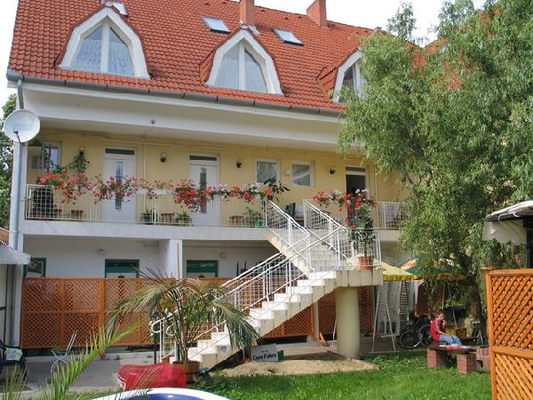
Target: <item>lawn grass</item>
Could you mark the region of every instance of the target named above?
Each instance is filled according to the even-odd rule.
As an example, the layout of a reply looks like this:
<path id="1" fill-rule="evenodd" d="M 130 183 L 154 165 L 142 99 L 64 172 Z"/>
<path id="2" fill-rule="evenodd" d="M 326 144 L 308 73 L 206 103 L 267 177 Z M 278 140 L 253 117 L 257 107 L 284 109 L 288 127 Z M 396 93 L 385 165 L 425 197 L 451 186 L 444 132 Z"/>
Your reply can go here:
<path id="1" fill-rule="evenodd" d="M 455 367 L 427 369 L 425 352 L 410 352 L 396 355 L 375 357 L 365 359 L 380 366 L 380 371 L 349 373 L 338 373 L 321 375 L 226 378 L 217 377 L 199 384 L 196 388 L 224 396 L 232 400 L 251 399 L 257 400 L 270 399 L 388 399 L 436 399 L 457 400 L 474 399 L 478 400 L 491 398 L 490 373 L 478 372 L 467 375 L 460 375 Z"/>

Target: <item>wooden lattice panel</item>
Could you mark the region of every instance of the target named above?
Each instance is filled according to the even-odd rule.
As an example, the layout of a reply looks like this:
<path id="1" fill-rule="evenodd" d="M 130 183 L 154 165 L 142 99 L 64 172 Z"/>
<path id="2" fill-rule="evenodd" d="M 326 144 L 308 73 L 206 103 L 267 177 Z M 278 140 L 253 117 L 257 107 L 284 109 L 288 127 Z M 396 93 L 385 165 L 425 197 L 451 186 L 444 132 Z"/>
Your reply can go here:
<path id="1" fill-rule="evenodd" d="M 491 375 L 493 399 L 533 399 L 533 270 L 508 270 L 490 271 L 487 275 L 487 302 L 489 329 L 489 343 L 491 362 Z"/>
<path id="2" fill-rule="evenodd" d="M 298 336 L 313 335 L 313 308 L 314 307 L 310 306 L 294 316 L 294 317 L 288 320 L 284 324 L 284 336 Z"/>
<path id="3" fill-rule="evenodd" d="M 61 338 L 61 313 L 30 314 L 28 313 L 23 313 L 22 316 L 21 343 L 21 347 L 26 349 L 37 348 L 50 348 L 62 346 L 60 338 Z"/>
<path id="4" fill-rule="evenodd" d="M 492 278 L 492 297 L 493 327 L 494 345 L 518 348 L 529 350 L 533 350 L 533 276 L 496 276 Z"/>
<path id="5" fill-rule="evenodd" d="M 99 322 L 99 313 L 63 313 L 64 324 L 61 345 L 66 346 L 74 332 L 77 332 L 75 346 L 83 346 L 98 332 Z"/>
<path id="6" fill-rule="evenodd" d="M 494 354 L 494 361 L 493 368 L 495 368 L 495 399 L 533 399 L 533 359 L 522 358 L 514 356 L 499 354 Z"/>
<path id="7" fill-rule="evenodd" d="M 78 311 L 87 312 L 91 311 L 98 312 L 100 307 L 100 294 L 99 279 L 81 279 L 79 280 L 64 280 L 63 283 L 64 307 L 63 309 L 67 311 Z"/>
<path id="8" fill-rule="evenodd" d="M 117 303 L 122 300 L 133 297 L 141 286 L 140 285 L 142 280 L 134 278 L 109 278 L 104 281 L 105 285 L 105 310 L 109 311 L 113 310 Z"/>
<path id="9" fill-rule="evenodd" d="M 25 278 L 23 288 L 23 307 L 26 312 L 60 311 L 62 308 L 62 297 L 60 291 L 62 284 L 60 279 L 46 278 Z"/>

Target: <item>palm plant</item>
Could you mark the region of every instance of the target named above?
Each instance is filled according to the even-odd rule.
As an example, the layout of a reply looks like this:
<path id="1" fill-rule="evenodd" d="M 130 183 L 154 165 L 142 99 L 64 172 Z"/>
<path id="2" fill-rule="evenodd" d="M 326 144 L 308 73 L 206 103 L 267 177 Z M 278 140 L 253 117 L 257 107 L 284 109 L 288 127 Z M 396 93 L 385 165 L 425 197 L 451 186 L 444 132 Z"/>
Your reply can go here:
<path id="1" fill-rule="evenodd" d="M 116 318 L 120 318 L 123 314 L 146 312 L 159 315 L 166 326 L 165 333 L 170 335 L 175 342 L 180 360 L 185 364 L 190 363 L 188 355 L 188 348 L 201 338 L 202 334 L 214 327 L 225 327 L 229 335 L 231 345 L 235 348 L 243 348 L 249 346 L 260 337 L 247 320 L 248 315 L 230 302 L 226 288 L 212 281 L 195 279 L 188 279 L 178 280 L 165 276 L 154 270 L 150 270 L 143 277 L 147 279 L 148 283 L 138 290 L 135 296 L 118 304 Z"/>

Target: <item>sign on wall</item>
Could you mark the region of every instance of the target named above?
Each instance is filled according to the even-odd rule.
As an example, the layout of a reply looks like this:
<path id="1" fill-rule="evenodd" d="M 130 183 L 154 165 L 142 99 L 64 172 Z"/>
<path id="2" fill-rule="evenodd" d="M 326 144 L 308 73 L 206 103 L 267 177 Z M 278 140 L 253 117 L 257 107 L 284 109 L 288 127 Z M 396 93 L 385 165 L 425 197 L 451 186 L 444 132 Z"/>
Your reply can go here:
<path id="1" fill-rule="evenodd" d="M 261 362 L 277 362 L 279 361 L 277 348 L 277 344 L 268 344 L 270 345 L 265 345 L 252 347 L 251 351 L 251 355 L 252 361 Z"/>

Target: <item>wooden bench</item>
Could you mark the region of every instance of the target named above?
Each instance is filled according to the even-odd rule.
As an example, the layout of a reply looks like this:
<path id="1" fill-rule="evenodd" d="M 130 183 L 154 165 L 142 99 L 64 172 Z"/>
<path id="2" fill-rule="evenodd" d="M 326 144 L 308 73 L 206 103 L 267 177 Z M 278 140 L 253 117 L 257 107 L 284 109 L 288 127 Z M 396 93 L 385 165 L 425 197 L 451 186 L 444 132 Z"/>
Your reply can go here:
<path id="1" fill-rule="evenodd" d="M 457 355 L 457 368 L 459 373 L 466 374 L 477 371 L 476 348 L 466 349 L 457 349 L 451 350 L 439 346 L 445 343 L 439 342 L 433 342 L 427 349 L 427 368 L 434 368 L 446 366 L 449 354 L 454 351 Z"/>

